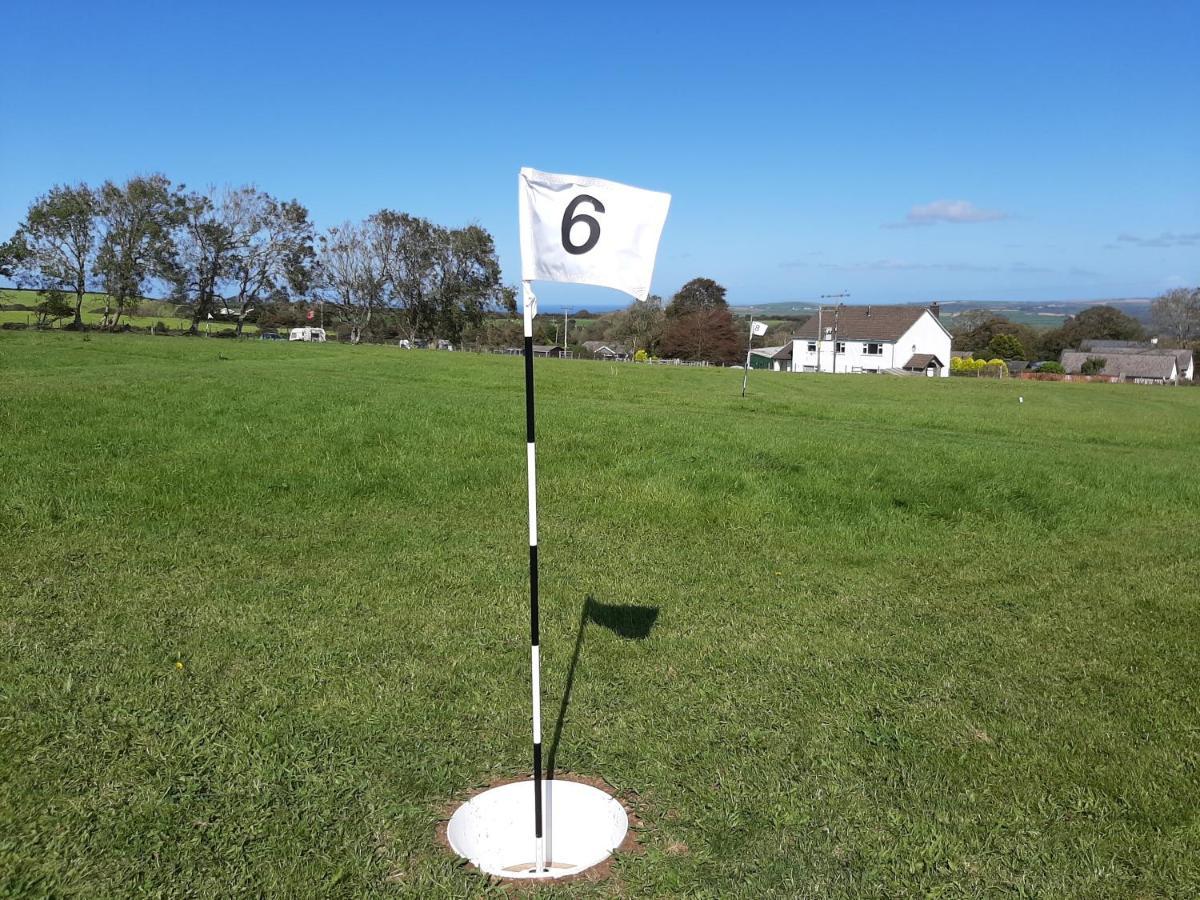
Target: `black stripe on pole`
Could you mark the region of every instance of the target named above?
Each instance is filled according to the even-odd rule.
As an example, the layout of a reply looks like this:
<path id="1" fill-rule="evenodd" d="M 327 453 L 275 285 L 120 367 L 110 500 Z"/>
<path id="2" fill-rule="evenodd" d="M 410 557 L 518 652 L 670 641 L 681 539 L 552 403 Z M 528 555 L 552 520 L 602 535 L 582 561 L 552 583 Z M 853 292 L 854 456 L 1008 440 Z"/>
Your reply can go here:
<path id="1" fill-rule="evenodd" d="M 531 614 L 530 622 L 531 632 L 531 646 L 538 646 L 540 642 L 538 588 L 538 548 L 536 544 L 530 546 L 529 562 L 530 574 Z"/>
<path id="2" fill-rule="evenodd" d="M 534 744 L 533 751 L 535 798 L 535 838 L 539 839 L 543 837 L 542 781 L 542 746 L 540 742 Z"/>
<path id="3" fill-rule="evenodd" d="M 535 439 L 534 416 L 534 391 L 533 368 L 533 336 L 525 336 L 524 341 L 526 404 L 527 443 L 533 443 Z"/>

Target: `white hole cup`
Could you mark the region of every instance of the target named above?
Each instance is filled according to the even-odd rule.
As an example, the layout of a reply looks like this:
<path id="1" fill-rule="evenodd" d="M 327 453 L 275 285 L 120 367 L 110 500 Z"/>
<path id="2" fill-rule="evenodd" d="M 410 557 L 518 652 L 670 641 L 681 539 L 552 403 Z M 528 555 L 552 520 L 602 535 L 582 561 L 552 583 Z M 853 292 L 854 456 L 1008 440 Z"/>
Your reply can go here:
<path id="1" fill-rule="evenodd" d="M 534 871 L 534 790 L 532 781 L 512 783 L 484 791 L 463 804 L 454 812 L 447 826 L 447 838 L 453 850 L 486 873 L 502 878 L 521 879 L 556 879 L 580 873 L 606 860 L 624 840 L 628 830 L 628 817 L 620 802 L 599 788 L 573 781 L 549 780 L 543 782 L 544 802 L 545 869 L 540 872 Z"/>

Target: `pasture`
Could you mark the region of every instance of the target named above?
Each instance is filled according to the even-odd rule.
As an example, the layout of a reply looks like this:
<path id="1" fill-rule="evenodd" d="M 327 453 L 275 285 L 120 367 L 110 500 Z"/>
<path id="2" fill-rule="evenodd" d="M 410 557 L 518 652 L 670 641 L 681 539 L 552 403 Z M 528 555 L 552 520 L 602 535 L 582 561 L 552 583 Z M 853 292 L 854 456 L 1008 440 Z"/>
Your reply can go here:
<path id="1" fill-rule="evenodd" d="M 740 399 L 741 371 L 537 360 L 545 740 L 557 770 L 607 778 L 642 819 L 642 852 L 617 858 L 611 879 L 548 890 L 560 896 L 864 897 L 927 896 L 1184 897 L 1200 893 L 1200 619 L 1196 538 L 1200 391 L 1126 386 L 750 373 L 750 396 Z M 520 358 L 359 347 L 70 333 L 0 333 L 0 896 L 473 896 L 494 889 L 437 846 L 434 826 L 457 794 L 528 767 L 528 634 L 522 366 Z M 579 618 L 586 599 L 658 609 L 647 638 L 630 641 Z"/>

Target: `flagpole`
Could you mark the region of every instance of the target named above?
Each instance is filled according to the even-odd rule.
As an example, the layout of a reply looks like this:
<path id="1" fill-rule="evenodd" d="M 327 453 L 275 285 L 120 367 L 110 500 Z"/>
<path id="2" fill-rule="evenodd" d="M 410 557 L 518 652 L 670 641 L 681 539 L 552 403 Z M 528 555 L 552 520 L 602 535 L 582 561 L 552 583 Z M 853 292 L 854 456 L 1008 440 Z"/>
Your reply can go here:
<path id="1" fill-rule="evenodd" d="M 742 397 L 744 398 L 746 394 L 748 376 L 748 372 L 750 367 L 752 345 L 754 334 L 754 320 L 751 316 L 749 331 L 749 336 L 742 390 Z"/>
<path id="2" fill-rule="evenodd" d="M 545 843 L 543 829 L 542 753 L 540 695 L 540 643 L 539 626 L 535 432 L 533 358 L 533 319 L 536 314 L 536 299 L 529 281 L 523 281 L 525 391 L 526 401 L 527 471 L 528 495 L 531 664 L 531 693 L 532 705 L 534 813 L 534 873 L 545 871 Z"/>

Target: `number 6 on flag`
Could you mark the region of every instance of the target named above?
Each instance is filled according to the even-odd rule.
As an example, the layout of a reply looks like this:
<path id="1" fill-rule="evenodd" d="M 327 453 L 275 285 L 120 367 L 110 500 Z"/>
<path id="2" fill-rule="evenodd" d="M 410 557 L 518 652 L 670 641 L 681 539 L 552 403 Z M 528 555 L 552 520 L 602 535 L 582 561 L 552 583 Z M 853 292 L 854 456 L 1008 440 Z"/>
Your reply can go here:
<path id="1" fill-rule="evenodd" d="M 523 282 L 538 280 L 590 284 L 613 288 L 644 301 L 649 293 L 655 258 L 670 201 L 670 195 L 594 178 L 546 173 L 523 167 L 519 174 L 519 211 Z"/>

